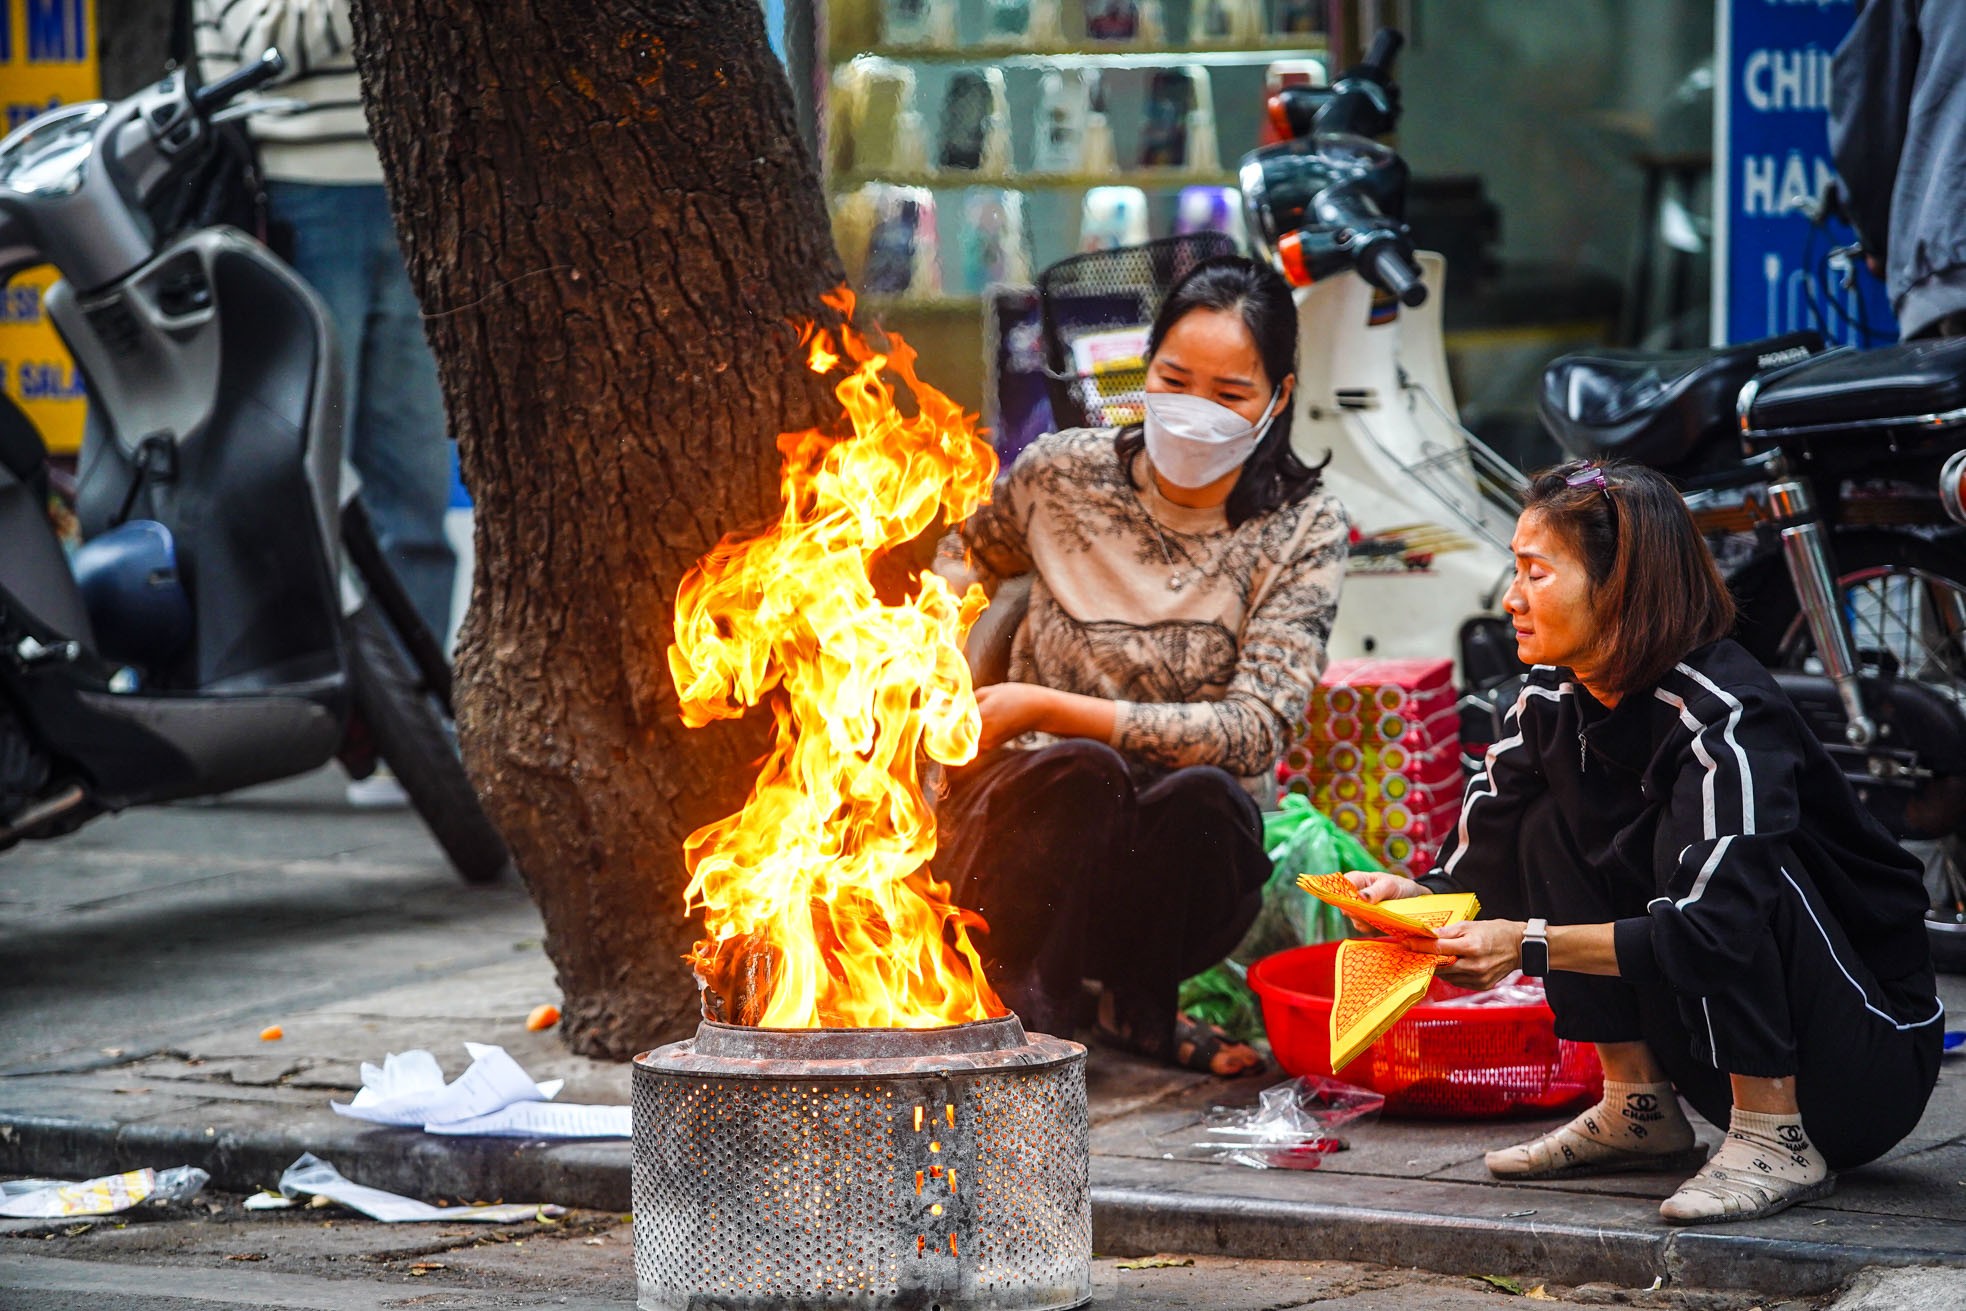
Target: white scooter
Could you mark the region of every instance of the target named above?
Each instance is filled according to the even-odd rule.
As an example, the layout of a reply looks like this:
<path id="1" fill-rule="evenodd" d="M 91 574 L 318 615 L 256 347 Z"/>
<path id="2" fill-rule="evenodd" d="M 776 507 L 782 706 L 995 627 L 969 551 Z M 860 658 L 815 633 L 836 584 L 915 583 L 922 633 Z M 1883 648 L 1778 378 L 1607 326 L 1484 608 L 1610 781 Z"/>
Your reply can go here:
<path id="1" fill-rule="evenodd" d="M 1380 32 L 1364 62 L 1329 88 L 1293 86 L 1273 98 L 1269 109 L 1286 141 L 1246 155 L 1239 170 L 1251 237 L 1299 289 L 1300 359 L 1292 448 L 1307 463 L 1331 456 L 1323 478 L 1353 517 L 1357 535 L 1329 650 L 1332 658 L 1463 656 L 1462 682 L 1478 685 L 1514 669 L 1513 644 L 1499 628 L 1499 601 L 1508 581 L 1515 495 L 1527 484 L 1520 473 L 1460 426 L 1442 340 L 1443 258 L 1413 250 L 1401 220 L 1408 169 L 1396 152 L 1370 139 L 1391 131 L 1400 111 L 1390 69 L 1402 38 Z"/>
<path id="2" fill-rule="evenodd" d="M 1292 447 L 1307 462 L 1330 456 L 1323 480 L 1347 508 L 1357 533 L 1328 652 L 1333 660 L 1360 656 L 1424 658 L 1459 652 L 1456 636 L 1470 620 L 1497 616 L 1512 562 L 1507 546 L 1515 516 L 1503 496 L 1482 489 L 1519 487 L 1522 476 L 1460 427 L 1442 341 L 1440 297 L 1389 316 L 1373 307 L 1379 289 L 1350 272 L 1299 292 L 1301 352 Z M 1445 262 L 1435 253 L 1416 255 L 1425 287 L 1443 286 Z"/>

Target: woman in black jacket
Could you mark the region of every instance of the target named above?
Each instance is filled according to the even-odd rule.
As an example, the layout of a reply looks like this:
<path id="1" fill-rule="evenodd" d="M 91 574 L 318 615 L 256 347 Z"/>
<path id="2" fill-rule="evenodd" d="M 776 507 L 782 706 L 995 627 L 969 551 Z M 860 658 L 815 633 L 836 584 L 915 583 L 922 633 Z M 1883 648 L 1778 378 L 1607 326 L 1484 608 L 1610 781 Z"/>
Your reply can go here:
<path id="1" fill-rule="evenodd" d="M 1438 950 L 1459 960 L 1443 977 L 1487 988 L 1513 969 L 1544 974 L 1560 1037 L 1595 1043 L 1606 1073 L 1604 1100 L 1553 1134 L 1487 1156 L 1492 1173 L 1511 1180 L 1692 1167 L 1699 1153 L 1675 1092 L 1728 1134 L 1710 1160 L 1660 1208 L 1666 1221 L 1685 1223 L 1754 1218 L 1830 1192 L 1835 1171 L 1878 1158 L 1916 1126 L 1937 1077 L 1943 1019 L 1924 933 L 1921 868 L 1870 815 L 1770 675 L 1730 639 L 1735 607 L 1682 501 L 1663 477 L 1642 468 L 1579 462 L 1539 475 L 1514 534 L 1515 576 L 1506 601 L 1530 677 L 1482 771 L 1468 786 L 1459 831 L 1421 882 L 1382 875 L 1351 876 L 1372 900 L 1462 889 L 1479 894 L 1485 918 L 1442 930 Z"/>

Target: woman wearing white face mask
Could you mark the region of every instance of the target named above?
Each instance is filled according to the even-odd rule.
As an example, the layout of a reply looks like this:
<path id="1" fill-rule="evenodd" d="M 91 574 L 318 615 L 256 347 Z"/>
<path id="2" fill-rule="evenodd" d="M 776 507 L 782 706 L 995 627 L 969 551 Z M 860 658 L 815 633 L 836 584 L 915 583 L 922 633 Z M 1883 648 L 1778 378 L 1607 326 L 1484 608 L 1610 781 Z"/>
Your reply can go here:
<path id="1" fill-rule="evenodd" d="M 1260 840 L 1259 798 L 1274 798 L 1276 765 L 1321 668 L 1347 551 L 1348 525 L 1337 502 L 1288 448 L 1298 333 L 1290 288 L 1267 266 L 1235 256 L 1201 264 L 1167 298 L 1149 336 L 1146 419 L 1140 427 L 1051 433 L 1028 448 L 1000 481 L 993 501 L 943 542 L 942 572 L 986 583 L 1031 574 L 1031 604 L 1014 637 L 1007 681 L 978 688 L 985 754 L 951 777 L 935 871 L 991 925 L 982 945 L 996 987 L 1030 1027 L 1069 1034 L 1083 979 L 1102 983 L 1096 1031 L 1133 1051 L 1229 1077 L 1262 1068 L 1258 1053 L 1176 1013 L 1177 984 L 1228 954 L 1254 917 L 1270 866 Z"/>

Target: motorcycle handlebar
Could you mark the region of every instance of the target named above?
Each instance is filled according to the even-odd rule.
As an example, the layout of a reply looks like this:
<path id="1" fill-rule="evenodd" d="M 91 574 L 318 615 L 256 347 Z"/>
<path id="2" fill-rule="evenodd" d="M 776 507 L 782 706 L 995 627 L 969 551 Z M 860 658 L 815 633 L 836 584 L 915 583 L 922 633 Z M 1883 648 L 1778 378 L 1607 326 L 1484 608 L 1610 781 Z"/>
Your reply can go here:
<path id="1" fill-rule="evenodd" d="M 1354 251 L 1355 266 L 1367 280 L 1384 289 L 1408 307 L 1416 307 L 1425 301 L 1428 293 L 1403 224 L 1385 216 L 1371 199 L 1342 186 L 1329 189 L 1314 202 L 1315 215 L 1327 227 L 1351 234 L 1341 240 Z"/>
<path id="2" fill-rule="evenodd" d="M 1416 260 L 1403 242 L 1396 239 L 1384 239 L 1368 246 L 1359 262 L 1371 272 L 1373 280 L 1410 309 L 1425 303 L 1428 293 Z"/>
<path id="3" fill-rule="evenodd" d="M 208 115 L 241 95 L 273 80 L 286 70 L 287 60 L 278 50 L 269 48 L 255 61 L 193 92 L 193 105 L 199 113 Z"/>
<path id="4" fill-rule="evenodd" d="M 1382 82 L 1390 77 L 1394 60 L 1403 46 L 1405 39 L 1402 33 L 1395 29 L 1385 28 L 1377 33 L 1358 71 L 1370 75 L 1375 75 Z"/>

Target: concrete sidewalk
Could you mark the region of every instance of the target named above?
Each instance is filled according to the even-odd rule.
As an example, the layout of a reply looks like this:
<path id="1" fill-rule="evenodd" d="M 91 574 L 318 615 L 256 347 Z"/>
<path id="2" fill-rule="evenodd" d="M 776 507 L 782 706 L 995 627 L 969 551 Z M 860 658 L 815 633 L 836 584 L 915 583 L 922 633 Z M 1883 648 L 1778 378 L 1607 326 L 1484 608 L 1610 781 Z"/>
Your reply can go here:
<path id="1" fill-rule="evenodd" d="M 455 881 L 410 816 L 346 810 L 335 777 L 324 775 L 211 805 L 123 815 L 66 840 L 0 856 L 0 1173 L 77 1177 L 148 1165 L 201 1164 L 228 1190 L 268 1186 L 301 1151 L 313 1151 L 357 1181 L 428 1199 L 546 1201 L 624 1211 L 629 1206 L 628 1143 L 465 1140 L 378 1128 L 332 1114 L 327 1103 L 359 1086 L 358 1063 L 417 1046 L 432 1050 L 452 1075 L 465 1065 L 465 1040 L 503 1044 L 536 1078 L 566 1077 L 568 1102 L 627 1102 L 628 1068 L 568 1056 L 554 1034 L 527 1034 L 522 1021 L 534 1004 L 557 999 L 536 916 L 520 888 L 467 889 Z M 1095 1241 L 1101 1254 L 1168 1251 L 1247 1257 L 1352 1260 L 1553 1282 L 1753 1289 L 1773 1295 L 1829 1291 L 1871 1265 L 1966 1265 L 1966 1061 L 1950 1057 L 1921 1129 L 1882 1162 L 1844 1176 L 1834 1197 L 1758 1224 L 1674 1230 L 1657 1221 L 1656 1204 L 1678 1181 L 1664 1176 L 1505 1187 L 1486 1178 L 1481 1152 L 1541 1130 L 1550 1120 L 1454 1124 L 1385 1120 L 1348 1131 L 1349 1148 L 1309 1173 L 1170 1160 L 1187 1127 L 1212 1102 L 1254 1101 L 1260 1083 L 1225 1084 L 1094 1051 L 1090 1065 Z M 1949 979 L 1947 1002 L 1966 1016 L 1966 981 Z M 281 1042 L 258 1039 L 267 1024 L 284 1026 Z"/>

